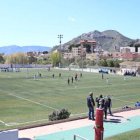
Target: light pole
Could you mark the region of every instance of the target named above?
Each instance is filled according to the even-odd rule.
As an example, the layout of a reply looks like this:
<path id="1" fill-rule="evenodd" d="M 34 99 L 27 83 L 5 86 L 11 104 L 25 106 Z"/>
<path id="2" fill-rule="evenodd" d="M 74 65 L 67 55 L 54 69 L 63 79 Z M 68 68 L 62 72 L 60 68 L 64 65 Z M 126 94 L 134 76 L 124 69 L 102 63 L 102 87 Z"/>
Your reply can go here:
<path id="1" fill-rule="evenodd" d="M 81 49 L 82 51 L 82 73 L 83 71 L 83 44 Z"/>
<path id="2" fill-rule="evenodd" d="M 60 57 L 59 68 L 61 65 L 61 44 L 63 36 L 64 35 L 60 34 L 58 36 L 60 45 L 59 48 Z"/>

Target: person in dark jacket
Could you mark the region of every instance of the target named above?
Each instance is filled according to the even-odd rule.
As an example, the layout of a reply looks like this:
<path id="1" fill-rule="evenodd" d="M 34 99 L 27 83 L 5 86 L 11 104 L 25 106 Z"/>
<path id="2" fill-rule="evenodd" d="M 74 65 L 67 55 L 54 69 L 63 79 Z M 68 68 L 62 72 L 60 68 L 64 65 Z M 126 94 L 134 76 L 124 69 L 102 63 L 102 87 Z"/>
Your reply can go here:
<path id="1" fill-rule="evenodd" d="M 103 106 L 104 111 L 105 119 L 107 119 L 107 111 L 109 102 L 107 96 L 104 100 L 104 108 Z"/>
<path id="2" fill-rule="evenodd" d="M 93 97 L 93 92 L 90 92 L 88 97 L 87 98 L 87 105 L 89 110 L 88 117 L 90 120 L 95 120 L 94 117 L 94 109 L 95 103 Z"/>
<path id="3" fill-rule="evenodd" d="M 73 77 L 71 77 L 71 81 L 73 84 Z"/>
<path id="4" fill-rule="evenodd" d="M 112 101 L 110 97 L 108 95 L 108 106 L 109 114 L 112 115 L 111 106 L 112 108 Z"/>
<path id="5" fill-rule="evenodd" d="M 95 97 L 97 98 L 95 100 L 97 104 L 97 108 L 99 108 L 100 104 L 99 103 L 99 99 L 100 101 L 99 97 Z"/>
<path id="6" fill-rule="evenodd" d="M 99 100 L 103 98 L 103 96 L 101 94 L 100 96 L 95 98 L 97 99 L 95 100 L 97 104 L 97 108 L 100 108 L 101 100 Z M 101 106 L 101 108 L 102 108 L 102 107 Z"/>
<path id="7" fill-rule="evenodd" d="M 75 80 L 76 82 L 78 78 L 78 74 L 76 72 L 75 76 Z"/>
<path id="8" fill-rule="evenodd" d="M 68 86 L 70 83 L 70 79 L 68 77 L 67 83 L 68 81 Z"/>
<path id="9" fill-rule="evenodd" d="M 99 98 L 99 108 L 103 109 L 104 107 L 104 99 L 102 95 L 100 95 Z"/>
<path id="10" fill-rule="evenodd" d="M 104 79 L 104 76 L 102 72 L 102 79 Z"/>
<path id="11" fill-rule="evenodd" d="M 59 73 L 59 77 L 61 77 L 61 73 Z"/>

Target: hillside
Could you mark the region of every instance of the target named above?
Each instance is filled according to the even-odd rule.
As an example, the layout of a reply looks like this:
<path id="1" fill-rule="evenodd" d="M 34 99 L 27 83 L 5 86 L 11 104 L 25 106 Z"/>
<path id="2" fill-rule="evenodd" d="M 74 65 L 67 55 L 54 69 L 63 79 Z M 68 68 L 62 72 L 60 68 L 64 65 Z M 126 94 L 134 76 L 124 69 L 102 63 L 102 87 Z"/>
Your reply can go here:
<path id="1" fill-rule="evenodd" d="M 108 30 L 101 32 L 100 32 L 96 30 L 95 31 L 87 33 L 85 33 L 79 36 L 64 44 L 63 45 L 64 48 L 67 49 L 69 45 L 74 44 L 79 44 L 79 43 L 81 39 L 84 40 L 94 40 L 98 43 L 97 44 L 98 47 L 103 49 L 104 50 L 111 51 L 115 51 L 115 47 L 118 51 L 120 47 L 124 47 L 128 45 L 132 40 L 133 42 L 133 39 L 131 39 L 127 37 L 126 37 L 118 32 L 114 30 Z"/>
<path id="2" fill-rule="evenodd" d="M 21 46 L 23 47 L 15 45 L 9 45 L 11 46 L 6 46 L 0 47 L 0 53 L 9 54 L 15 53 L 18 52 L 24 52 L 24 53 L 32 51 L 39 51 L 37 52 L 41 51 L 39 52 L 45 51 L 49 51 L 52 49 L 50 47 L 40 46 Z"/>

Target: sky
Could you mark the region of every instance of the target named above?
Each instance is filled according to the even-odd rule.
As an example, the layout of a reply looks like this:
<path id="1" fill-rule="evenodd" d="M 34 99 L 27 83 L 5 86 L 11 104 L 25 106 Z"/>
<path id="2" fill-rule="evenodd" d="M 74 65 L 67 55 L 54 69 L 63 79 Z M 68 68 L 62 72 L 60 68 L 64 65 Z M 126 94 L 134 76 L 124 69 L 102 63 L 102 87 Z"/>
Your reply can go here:
<path id="1" fill-rule="evenodd" d="M 21 46 L 34 45 L 38 45 L 52 47 L 59 44 L 59 40 L 58 35 L 62 34 L 63 36 L 62 40 L 62 44 L 67 42 L 76 37 L 84 33 L 87 33 L 96 30 L 101 31 L 110 30 L 115 30 L 128 37 L 132 39 L 140 38 L 140 0 L 0 0 L 0 46 L 17 45 Z"/>

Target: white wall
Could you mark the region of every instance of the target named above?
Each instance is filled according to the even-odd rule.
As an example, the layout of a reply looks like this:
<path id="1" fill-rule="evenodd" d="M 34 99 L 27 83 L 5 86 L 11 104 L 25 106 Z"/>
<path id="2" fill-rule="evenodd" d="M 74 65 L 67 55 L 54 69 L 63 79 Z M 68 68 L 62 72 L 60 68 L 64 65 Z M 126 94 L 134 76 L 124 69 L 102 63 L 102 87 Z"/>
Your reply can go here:
<path id="1" fill-rule="evenodd" d="M 138 48 L 138 53 L 140 53 L 140 48 Z"/>
<path id="2" fill-rule="evenodd" d="M 121 53 L 122 49 L 126 48 L 125 49 L 127 48 L 130 49 L 130 52 L 135 52 L 135 47 L 120 47 L 120 51 Z"/>

